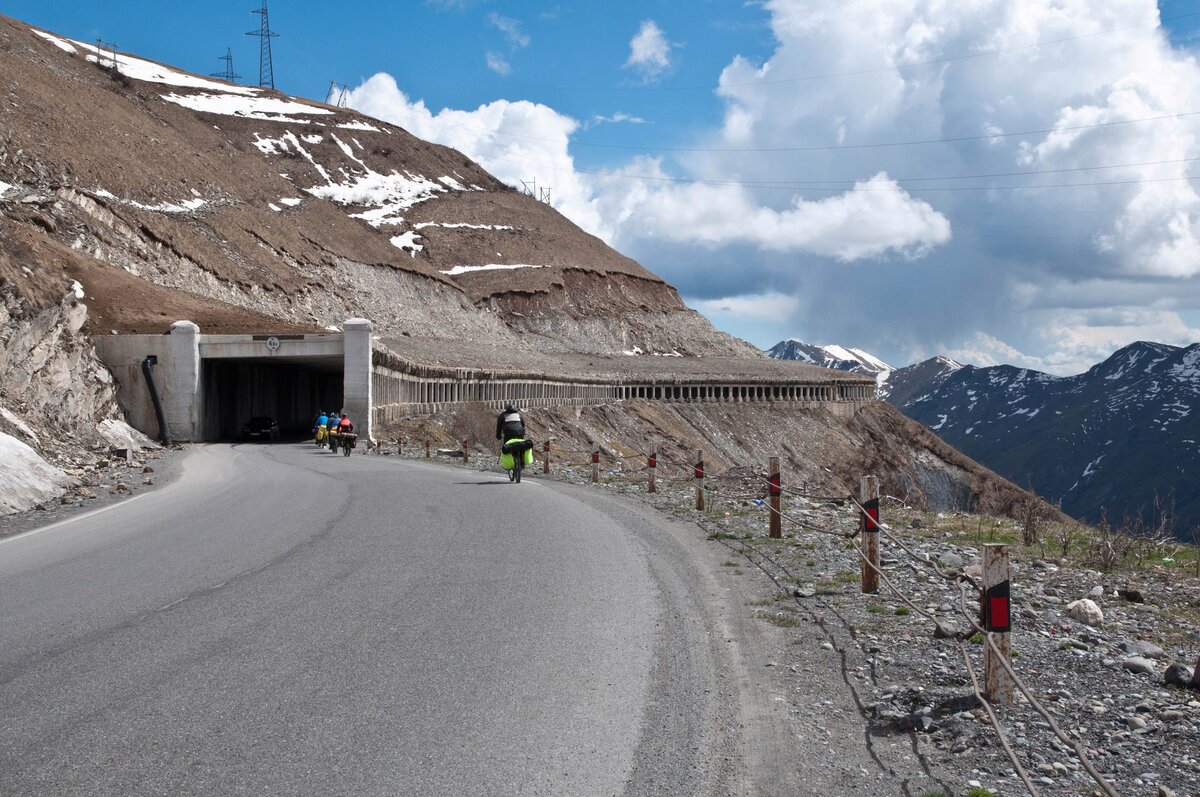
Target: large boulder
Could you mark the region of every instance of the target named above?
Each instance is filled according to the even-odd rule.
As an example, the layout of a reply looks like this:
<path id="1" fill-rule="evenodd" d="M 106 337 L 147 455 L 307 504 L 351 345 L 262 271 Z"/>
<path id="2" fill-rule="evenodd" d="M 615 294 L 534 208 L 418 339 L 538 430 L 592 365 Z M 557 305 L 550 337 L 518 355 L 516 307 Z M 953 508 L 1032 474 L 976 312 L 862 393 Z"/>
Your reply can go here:
<path id="1" fill-rule="evenodd" d="M 1102 625 L 1104 618 L 1103 612 L 1095 602 L 1085 598 L 1073 602 L 1067 605 L 1066 609 L 1069 617 L 1077 622 L 1096 627 Z"/>

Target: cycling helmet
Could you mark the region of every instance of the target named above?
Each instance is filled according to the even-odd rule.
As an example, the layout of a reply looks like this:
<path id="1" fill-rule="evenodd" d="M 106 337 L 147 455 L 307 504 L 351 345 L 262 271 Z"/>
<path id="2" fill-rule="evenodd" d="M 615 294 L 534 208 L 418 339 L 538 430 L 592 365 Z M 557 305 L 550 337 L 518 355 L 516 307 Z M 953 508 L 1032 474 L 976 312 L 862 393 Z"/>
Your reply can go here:
<path id="1" fill-rule="evenodd" d="M 504 408 L 505 412 L 517 412 L 518 410 L 516 406 L 512 402 L 508 402 Z"/>

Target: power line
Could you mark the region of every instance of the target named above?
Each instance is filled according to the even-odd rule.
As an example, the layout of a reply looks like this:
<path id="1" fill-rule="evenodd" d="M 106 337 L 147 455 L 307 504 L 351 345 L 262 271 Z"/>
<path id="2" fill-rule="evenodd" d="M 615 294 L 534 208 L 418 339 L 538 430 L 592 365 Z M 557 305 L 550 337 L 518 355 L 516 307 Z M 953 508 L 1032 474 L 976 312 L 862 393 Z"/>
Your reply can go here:
<path id="1" fill-rule="evenodd" d="M 689 148 L 600 144 L 578 141 L 572 142 L 572 146 L 581 146 L 608 149 L 689 153 L 772 153 L 869 149 L 977 141 L 987 141 L 1013 137 L 1113 127 L 1139 123 L 1189 117 L 1200 115 L 1200 110 L 1133 119 L 1012 132 L 1002 132 L 970 136 L 856 144 L 816 145 L 793 147 L 753 148 Z"/>
<path id="2" fill-rule="evenodd" d="M 538 161 L 520 160 L 515 165 L 568 170 L 581 174 L 641 181 L 689 185 L 689 184 L 784 190 L 806 189 L 834 193 L 854 190 L 882 193 L 893 193 L 895 188 L 874 188 L 862 185 L 866 180 L 794 180 L 766 181 L 692 178 L 616 173 Z M 984 174 L 902 178 L 888 178 L 899 184 L 918 182 L 1077 173 L 1090 171 L 1198 162 L 1200 158 L 1187 158 L 1133 163 Z M 1183 176 L 1158 178 L 1134 178 L 1122 180 L 1008 185 L 956 186 L 932 186 L 919 188 L 923 192 L 953 192 L 1108 186 L 1197 180 L 1200 176 Z"/>
<path id="3" fill-rule="evenodd" d="M 1191 117 L 1200 115 L 1200 110 L 1122 120 L 1011 132 L 1001 132 L 967 136 L 858 144 L 816 145 L 788 147 L 707 148 L 701 147 L 666 147 L 650 145 L 632 145 L 604 144 L 574 140 L 569 142 L 570 146 L 624 151 L 715 154 L 748 153 L 777 153 L 869 149 L 977 141 L 987 141 L 1014 137 L 1115 127 L 1126 125 Z M 515 133 L 504 133 L 489 128 L 458 125 L 459 130 L 464 127 L 498 138 L 507 138 L 555 144 L 560 144 L 562 140 Z"/>
<path id="4" fill-rule="evenodd" d="M 558 85 L 502 81 L 428 69 L 426 64 L 408 62 L 415 70 L 464 81 L 515 88 L 592 93 L 633 93 L 691 91 L 714 91 L 720 89 L 786 84 L 890 72 L 903 69 L 942 64 L 1016 52 L 1102 36 L 1130 30 L 1159 27 L 1165 23 L 1200 15 L 1200 10 L 1161 18 L 1153 22 L 1124 26 L 1083 34 L 1010 47 L 998 48 L 928 60 L 900 63 L 853 71 L 824 73 L 735 84 L 702 84 L 675 86 L 614 86 L 606 87 Z"/>

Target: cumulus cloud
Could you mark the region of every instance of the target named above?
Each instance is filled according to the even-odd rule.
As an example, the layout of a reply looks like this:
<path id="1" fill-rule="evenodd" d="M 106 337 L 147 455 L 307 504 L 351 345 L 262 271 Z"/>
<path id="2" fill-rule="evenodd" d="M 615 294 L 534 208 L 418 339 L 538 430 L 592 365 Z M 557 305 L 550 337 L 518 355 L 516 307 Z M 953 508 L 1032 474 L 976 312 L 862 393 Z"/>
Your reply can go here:
<path id="1" fill-rule="evenodd" d="M 798 338 L 856 341 L 892 362 L 943 353 L 980 364 L 1004 361 L 1066 374 L 1137 338 L 1187 344 L 1200 334 L 1186 319 L 1200 312 L 1200 168 L 1200 68 L 1188 52 L 1172 47 L 1159 24 L 1155 1 L 987 0 L 948 4 L 903 0 L 882 5 L 872 0 L 764 0 L 776 47 L 761 63 L 735 56 L 717 78 L 721 113 L 691 152 L 637 156 L 600 174 L 579 172 L 571 156 L 572 138 L 581 128 L 617 118 L 597 116 L 585 125 L 542 104 L 498 101 L 473 110 L 430 112 L 380 75 L 355 90 L 352 104 L 430 139 L 456 146 L 514 185 L 535 170 L 553 186 L 556 206 L 573 220 L 672 281 L 717 321 L 737 314 L 738 334 L 752 338 L 755 307 L 764 328 L 786 312 Z M 649 19 L 632 40 L 627 68 L 658 76 L 671 67 L 672 45 Z M 770 305 L 759 300 L 765 290 L 793 301 Z"/>
<path id="2" fill-rule="evenodd" d="M 652 80 L 659 77 L 670 68 L 672 43 L 668 41 L 664 33 L 653 20 L 643 21 L 630 43 L 630 55 L 623 66 L 637 71 L 645 80 Z"/>

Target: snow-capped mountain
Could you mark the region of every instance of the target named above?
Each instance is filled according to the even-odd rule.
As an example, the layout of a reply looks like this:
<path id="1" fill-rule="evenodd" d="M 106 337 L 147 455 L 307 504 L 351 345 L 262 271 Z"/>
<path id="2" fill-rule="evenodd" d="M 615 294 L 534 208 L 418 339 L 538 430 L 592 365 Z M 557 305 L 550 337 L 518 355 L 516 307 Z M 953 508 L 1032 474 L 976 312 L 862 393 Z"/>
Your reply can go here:
<path id="1" fill-rule="evenodd" d="M 774 359 L 795 360 L 837 370 L 875 374 L 886 371 L 891 371 L 892 367 L 880 359 L 862 350 L 833 345 L 819 345 L 809 344 L 796 339 L 788 339 L 779 343 L 767 350 L 768 355 Z"/>
<path id="2" fill-rule="evenodd" d="M 862 350 L 834 345 L 817 345 L 805 343 L 797 339 L 788 339 L 779 343 L 767 350 L 767 354 L 773 359 L 794 360 L 836 370 L 874 375 L 876 380 L 876 397 L 884 397 L 881 391 L 893 371 L 892 367 L 882 360 Z"/>
<path id="3" fill-rule="evenodd" d="M 777 344 L 766 352 L 774 359 L 796 360 L 837 370 L 875 375 L 876 381 L 876 398 L 887 400 L 900 409 L 911 398 L 927 391 L 930 386 L 962 367 L 958 362 L 939 356 L 897 370 L 881 359 L 863 350 L 835 345 L 820 345 L 808 344 L 796 339 L 788 339 Z"/>
<path id="4" fill-rule="evenodd" d="M 1105 361 L 1077 376 L 1061 377 L 1005 365 L 983 368 L 963 365 L 926 383 L 925 387 L 901 402 L 893 388 L 891 400 L 907 415 L 925 424 L 947 442 L 1021 486 L 1030 487 L 1069 514 L 1095 522 L 1105 513 L 1114 524 L 1136 515 L 1154 521 L 1156 501 L 1173 504 L 1176 534 L 1185 535 L 1200 522 L 1200 413 L 1192 413 L 1200 398 L 1200 343 L 1184 348 L 1140 341 L 1122 348 Z"/>

